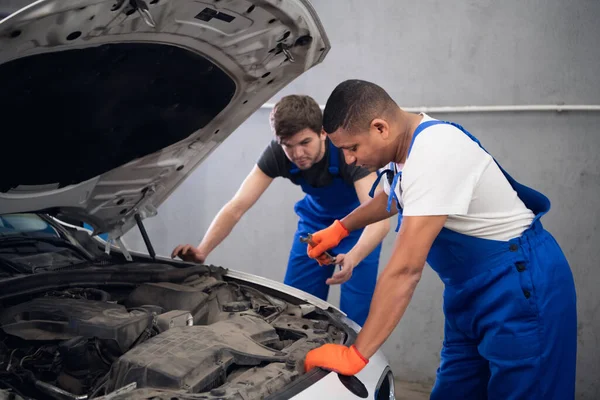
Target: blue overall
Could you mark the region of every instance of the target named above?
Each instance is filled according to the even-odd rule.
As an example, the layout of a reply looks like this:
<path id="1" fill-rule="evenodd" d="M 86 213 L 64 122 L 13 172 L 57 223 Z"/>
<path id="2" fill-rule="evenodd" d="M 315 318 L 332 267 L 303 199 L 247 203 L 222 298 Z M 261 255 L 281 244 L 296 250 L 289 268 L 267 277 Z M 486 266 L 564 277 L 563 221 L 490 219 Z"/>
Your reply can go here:
<path id="1" fill-rule="evenodd" d="M 300 170 L 293 163 L 290 171 L 306 195 L 303 199 L 296 203 L 294 209 L 299 217 L 297 229 L 293 239 L 284 283 L 304 291 L 324 300 L 328 298 L 329 286 L 324 282 L 334 274 L 335 265 L 320 266 L 317 261 L 308 257 L 306 244 L 300 242 L 299 238 L 323 229 L 329 226 L 336 220 L 344 217 L 360 205 L 354 186 L 347 184 L 339 174 L 339 150 L 329 142 L 329 172 L 333 177 L 333 182 L 325 187 L 317 188 L 308 184 L 300 174 Z M 380 243 L 364 260 L 355 267 L 351 279 L 341 285 L 340 309 L 352 320 L 362 326 L 367 317 L 377 278 L 378 267 L 381 245 Z M 357 242 L 363 230 L 357 230 L 341 241 L 335 250 L 338 254 L 347 253 Z"/>
<path id="2" fill-rule="evenodd" d="M 535 215 L 531 225 L 520 237 L 506 241 L 489 240 L 469 236 L 443 228 L 433 244 L 426 260 L 444 283 L 443 307 L 446 321 L 441 360 L 431 399 L 556 399 L 566 400 L 574 398 L 577 340 L 576 294 L 572 273 L 566 258 L 552 235 L 543 228 L 540 218 L 550 210 L 550 200 L 542 194 L 517 182 L 497 164 L 519 197 Z M 399 211 L 399 227 L 402 217 L 401 207 L 394 190 L 401 176 L 401 172 L 395 175 L 391 186 L 389 200 L 395 199 Z M 413 142 L 420 132 L 435 124 L 450 122 L 428 121 L 419 125 L 413 136 Z M 485 151 L 478 140 L 458 124 L 450 123 L 465 133 Z M 378 181 L 384 173 L 389 174 L 390 169 L 380 172 Z"/>

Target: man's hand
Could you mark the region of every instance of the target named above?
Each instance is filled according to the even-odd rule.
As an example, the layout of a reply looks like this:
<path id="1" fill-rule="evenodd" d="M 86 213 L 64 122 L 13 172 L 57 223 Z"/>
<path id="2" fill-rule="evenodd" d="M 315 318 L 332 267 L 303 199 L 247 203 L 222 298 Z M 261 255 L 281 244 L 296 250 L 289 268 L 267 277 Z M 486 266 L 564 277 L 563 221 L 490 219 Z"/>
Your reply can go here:
<path id="1" fill-rule="evenodd" d="M 337 254 L 336 257 L 336 264 L 340 266 L 341 270 L 334 273 L 332 277 L 326 280 L 326 284 L 330 285 L 341 284 L 349 280 L 352 276 L 353 270 L 357 264 L 351 254 Z"/>
<path id="2" fill-rule="evenodd" d="M 345 375 L 351 376 L 356 374 L 362 370 L 369 362 L 365 357 L 363 357 L 353 345 L 349 347 L 343 345 L 333 344 L 326 344 L 308 352 L 305 361 L 305 371 L 307 372 L 316 367 L 319 367 Z"/>
<path id="3" fill-rule="evenodd" d="M 326 228 L 313 234 L 312 239 L 315 244 L 314 247 L 309 244 L 307 249 L 307 253 L 310 258 L 317 259 L 326 251 L 337 246 L 343 239 L 349 235 L 348 231 L 338 219 L 333 224 Z"/>
<path id="4" fill-rule="evenodd" d="M 172 253 L 171 258 L 178 257 L 184 261 L 189 262 L 204 263 L 205 259 L 206 259 L 207 255 L 197 248 L 191 245 L 187 244 L 188 245 L 180 245 L 175 248 Z"/>

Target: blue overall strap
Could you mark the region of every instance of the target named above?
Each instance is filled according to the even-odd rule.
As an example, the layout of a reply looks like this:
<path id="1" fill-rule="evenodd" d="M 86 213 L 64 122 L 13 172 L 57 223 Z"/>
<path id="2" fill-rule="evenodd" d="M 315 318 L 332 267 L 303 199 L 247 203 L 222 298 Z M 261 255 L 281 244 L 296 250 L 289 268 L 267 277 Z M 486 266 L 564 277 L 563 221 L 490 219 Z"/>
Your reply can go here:
<path id="1" fill-rule="evenodd" d="M 429 127 L 434 125 L 448 123 L 452 124 L 453 123 L 437 120 L 432 120 L 419 124 L 414 133 L 408 150 L 407 157 L 409 156 L 415 141 L 416 137 L 425 129 Z M 464 129 L 458 128 L 462 130 Z"/>
<path id="2" fill-rule="evenodd" d="M 399 212 L 400 210 L 400 200 L 397 195 L 395 191 L 395 189 L 397 186 L 402 175 L 402 171 L 399 171 L 394 177 L 391 184 L 390 189 L 390 191 L 388 197 L 387 207 L 386 209 L 388 213 L 391 212 L 391 208 L 392 202 L 395 199 L 397 202 Z"/>
<path id="3" fill-rule="evenodd" d="M 374 197 L 374 193 L 383 175 L 385 174 L 388 176 L 393 173 L 393 163 L 390 163 L 389 168 L 381 171 L 378 174 L 376 180 L 372 186 L 370 190 L 369 195 L 372 199 Z"/>
<path id="4" fill-rule="evenodd" d="M 446 123 L 438 120 L 434 120 L 432 121 L 428 121 L 420 124 L 415 130 L 412 137 L 407 154 L 406 159 L 409 156 L 415 141 L 416 137 L 425 129 L 433 125 L 441 123 Z M 402 171 L 399 171 L 394 177 L 392 184 L 392 188 L 390 191 L 388 202 L 388 212 L 390 212 L 392 199 L 395 197 L 399 205 L 399 200 L 396 195 L 394 189 L 397 185 L 400 179 L 401 179 Z"/>
<path id="5" fill-rule="evenodd" d="M 400 206 L 399 200 L 395 193 L 394 189 L 397 184 L 401 176 L 401 171 L 394 176 L 394 162 L 390 162 L 389 168 L 383 170 L 378 173 L 376 180 L 372 186 L 369 195 L 372 199 L 374 197 L 374 193 L 384 173 L 389 180 L 390 173 L 393 177 L 390 189 L 390 193 L 388 197 L 388 201 L 386 210 L 391 213 L 391 205 L 394 198 L 397 200 L 398 208 L 399 210 Z M 398 223 L 396 229 L 397 232 L 401 222 L 401 218 L 399 215 Z"/>
<path id="6" fill-rule="evenodd" d="M 394 232 L 398 232 L 401 224 L 402 218 L 402 212 L 400 209 L 400 200 L 396 194 L 395 189 L 397 187 L 402 176 L 402 171 L 399 171 L 394 177 L 391 186 L 389 196 L 388 195 L 387 211 L 391 213 L 391 206 L 394 199 L 396 200 L 398 208 L 398 222 Z M 441 123 L 445 123 L 442 121 L 434 120 L 422 123 L 415 129 L 407 154 L 407 159 L 410 154 L 416 138 L 423 130 L 429 127 Z"/>
<path id="7" fill-rule="evenodd" d="M 398 215 L 398 223 L 396 229 L 397 232 L 401 223 L 402 213 L 400 210 L 400 200 L 396 194 L 395 189 L 401 179 L 402 171 L 399 171 L 393 178 L 388 196 L 387 209 L 386 207 L 387 212 L 391 212 L 391 206 L 394 198 L 397 202 L 399 212 Z M 434 120 L 422 123 L 415 129 L 407 154 L 407 159 L 410 154 L 416 138 L 423 130 L 433 125 L 444 123 L 447 123 L 444 121 Z M 369 193 L 370 197 L 373 198 L 375 189 L 379 183 L 382 176 L 385 174 L 393 173 L 393 161 L 389 168 L 379 173 L 377 178 Z"/>
<path id="8" fill-rule="evenodd" d="M 295 163 L 291 162 L 290 171 L 289 169 L 290 174 L 295 175 L 300 173 L 300 170 Z"/>
<path id="9" fill-rule="evenodd" d="M 416 137 L 425 129 L 433 125 L 440 123 L 445 123 L 442 121 L 435 120 L 433 121 L 429 121 L 422 123 L 415 129 L 407 154 L 406 159 L 409 156 L 415 141 Z M 391 204 L 394 198 L 396 199 L 399 206 L 400 202 L 394 190 L 396 186 L 397 186 L 402 175 L 402 171 L 399 171 L 394 177 L 390 191 L 388 201 L 387 211 L 390 212 L 391 210 Z"/>
<path id="10" fill-rule="evenodd" d="M 329 142 L 329 165 L 328 170 L 332 175 L 337 176 L 339 173 L 339 151 L 337 147 L 336 148 L 330 140 Z"/>
<path id="11" fill-rule="evenodd" d="M 390 188 L 390 192 L 388 198 L 387 208 L 386 209 L 389 214 L 391 210 L 392 201 L 395 199 L 397 204 L 398 212 L 398 216 L 397 225 L 394 232 L 398 232 L 400 228 L 402 219 L 402 213 L 400 205 L 400 200 L 396 194 L 395 189 L 399 183 L 402 175 L 402 171 L 399 171 L 394 177 Z"/>

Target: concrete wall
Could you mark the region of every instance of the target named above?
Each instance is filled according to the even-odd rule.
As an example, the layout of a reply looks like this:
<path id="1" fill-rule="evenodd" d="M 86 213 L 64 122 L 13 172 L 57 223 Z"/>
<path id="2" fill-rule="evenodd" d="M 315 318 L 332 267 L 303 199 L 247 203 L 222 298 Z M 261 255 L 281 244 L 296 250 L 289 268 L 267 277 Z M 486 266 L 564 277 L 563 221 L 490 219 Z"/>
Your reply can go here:
<path id="1" fill-rule="evenodd" d="M 529 104 L 599 104 L 600 26 L 600 3 L 596 0 L 576 0 L 569 4 L 561 0 L 496 1 L 486 0 L 453 2 L 434 0 L 407 3 L 390 0 L 312 0 L 330 36 L 333 48 L 325 62 L 290 85 L 282 94 L 297 92 L 310 94 L 323 104 L 336 83 L 348 78 L 360 78 L 374 81 L 385 87 L 402 106 Z M 453 119 L 478 136 L 486 147 L 515 178 L 546 193 L 553 203 L 553 210 L 542 220 L 562 246 L 573 268 L 578 292 L 579 338 L 577 398 L 600 399 L 600 384 L 597 379 L 600 368 L 600 242 L 600 136 L 597 113 L 529 113 L 434 114 L 436 118 Z M 234 193 L 270 138 L 267 110 L 259 110 L 224 143 L 174 194 L 160 209 L 157 217 L 147 222 L 147 227 L 159 254 L 168 255 L 175 245 L 186 242 L 197 244 L 218 210 Z M 277 180 L 229 237 L 209 258 L 207 262 L 282 280 L 296 220 L 291 207 L 301 196 L 300 190 L 285 181 Z M 397 376 L 409 380 L 433 382 L 443 335 L 443 316 L 441 310 L 442 283 L 427 269 L 405 316 L 384 347 Z M 384 243 L 380 272 L 388 260 L 394 235 L 390 233 Z M 131 247 L 144 248 L 136 231 L 125 238 Z M 337 305 L 340 290 L 334 287 L 329 299 Z M 269 243 L 266 251 L 261 243 Z"/>

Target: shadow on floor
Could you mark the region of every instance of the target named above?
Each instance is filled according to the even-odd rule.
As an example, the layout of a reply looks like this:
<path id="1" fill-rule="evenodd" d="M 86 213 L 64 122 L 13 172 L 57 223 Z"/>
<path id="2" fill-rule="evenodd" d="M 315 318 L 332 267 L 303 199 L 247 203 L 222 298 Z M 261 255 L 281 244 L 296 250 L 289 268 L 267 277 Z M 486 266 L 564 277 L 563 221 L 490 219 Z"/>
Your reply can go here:
<path id="1" fill-rule="evenodd" d="M 396 380 L 395 382 L 396 400 L 428 400 L 431 390 L 431 386 L 422 384 Z"/>

